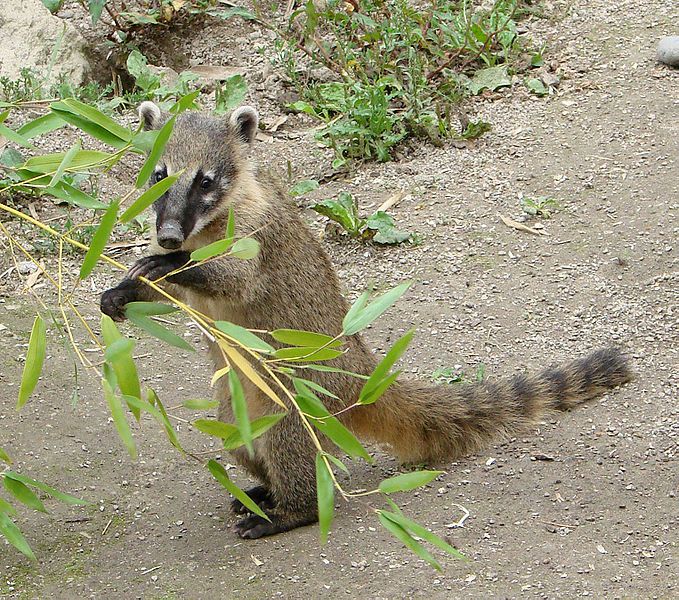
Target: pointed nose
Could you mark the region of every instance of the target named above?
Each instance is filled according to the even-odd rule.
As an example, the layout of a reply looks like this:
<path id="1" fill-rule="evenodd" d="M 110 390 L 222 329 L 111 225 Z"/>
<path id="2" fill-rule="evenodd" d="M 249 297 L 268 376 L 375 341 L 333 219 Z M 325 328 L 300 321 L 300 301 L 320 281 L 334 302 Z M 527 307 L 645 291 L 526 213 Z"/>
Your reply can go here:
<path id="1" fill-rule="evenodd" d="M 167 221 L 161 225 L 157 233 L 157 240 L 160 246 L 166 249 L 172 249 L 172 250 L 180 248 L 184 240 L 184 236 L 180 224 L 176 221 Z"/>

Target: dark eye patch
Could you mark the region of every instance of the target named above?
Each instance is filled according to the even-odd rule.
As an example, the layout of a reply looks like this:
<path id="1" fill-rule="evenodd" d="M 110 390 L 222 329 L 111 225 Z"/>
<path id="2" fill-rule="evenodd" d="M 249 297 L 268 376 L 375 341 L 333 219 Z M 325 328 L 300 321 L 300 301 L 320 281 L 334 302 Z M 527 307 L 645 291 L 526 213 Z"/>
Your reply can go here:
<path id="1" fill-rule="evenodd" d="M 163 166 L 163 167 L 154 171 L 152 178 L 153 179 L 153 183 L 156 183 L 167 177 L 167 171 L 166 167 Z"/>

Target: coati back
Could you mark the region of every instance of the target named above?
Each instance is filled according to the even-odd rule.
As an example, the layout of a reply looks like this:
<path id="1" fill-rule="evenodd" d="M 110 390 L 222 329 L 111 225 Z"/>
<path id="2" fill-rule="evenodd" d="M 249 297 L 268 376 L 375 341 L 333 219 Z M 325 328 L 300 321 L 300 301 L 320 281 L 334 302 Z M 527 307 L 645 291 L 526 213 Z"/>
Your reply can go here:
<path id="1" fill-rule="evenodd" d="M 171 293 L 214 320 L 227 320 L 255 330 L 287 328 L 338 334 L 348 307 L 329 259 L 276 182 L 264 172 L 256 171 L 246 157 L 257 128 L 257 113 L 250 107 L 241 107 L 224 120 L 187 112 L 176 118 L 173 132 L 154 174 L 154 181 L 183 170 L 177 181 L 154 206 L 157 219 L 149 256 L 138 261 L 118 286 L 103 293 L 100 310 L 117 320 L 124 319 L 124 306 L 131 301 L 157 299 L 153 291 L 138 280 L 139 275 L 155 280 L 186 264 L 191 251 L 223 237 L 229 208 L 233 206 L 237 236 L 251 235 L 261 243 L 258 257 L 247 261 L 225 256 L 167 277 Z M 479 449 L 497 437 L 529 428 L 548 411 L 567 410 L 631 379 L 626 360 L 618 349 L 608 348 L 534 376 L 520 375 L 505 381 L 441 386 L 398 380 L 376 404 L 353 408 L 339 417 L 359 437 L 385 445 L 404 462 L 449 461 Z M 315 449 L 296 411 L 292 410 L 275 426 L 254 441 L 254 457 L 239 449 L 234 457 L 263 484 L 248 492 L 266 511 L 272 522 L 251 513 L 236 523 L 239 536 L 254 539 L 317 521 L 315 478 Z M 329 411 L 334 413 L 356 402 L 363 382 L 341 373 L 309 371 L 305 376 L 328 389 L 341 399 L 323 399 Z M 336 368 L 368 375 L 378 362 L 358 334 L 347 338 L 348 352 L 330 362 Z M 243 377 L 249 414 L 252 419 L 281 409 Z M 233 421 L 226 377 L 217 384 L 220 420 Z M 139 111 L 146 128 L 158 128 L 164 121 L 158 107 L 145 101 Z M 225 366 L 222 353 L 212 343 L 210 351 L 216 370 Z M 248 511 L 236 501 L 233 508 L 243 515 Z"/>

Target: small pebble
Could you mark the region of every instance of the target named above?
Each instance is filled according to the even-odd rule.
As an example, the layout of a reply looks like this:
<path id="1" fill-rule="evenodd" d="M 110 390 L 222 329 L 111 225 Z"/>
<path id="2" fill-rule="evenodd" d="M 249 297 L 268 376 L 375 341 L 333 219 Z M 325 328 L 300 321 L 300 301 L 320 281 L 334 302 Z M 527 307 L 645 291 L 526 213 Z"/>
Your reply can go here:
<path id="1" fill-rule="evenodd" d="M 673 67 L 679 67 L 679 36 L 668 36 L 661 39 L 657 48 L 657 59 L 658 61 Z"/>

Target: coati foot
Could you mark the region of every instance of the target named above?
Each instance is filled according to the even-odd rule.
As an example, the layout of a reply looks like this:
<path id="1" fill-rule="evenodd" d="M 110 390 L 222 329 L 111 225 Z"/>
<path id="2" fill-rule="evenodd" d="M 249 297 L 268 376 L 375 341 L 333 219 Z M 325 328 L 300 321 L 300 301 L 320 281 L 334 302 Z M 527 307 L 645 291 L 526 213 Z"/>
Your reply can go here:
<path id="1" fill-rule="evenodd" d="M 274 508 L 276 503 L 265 486 L 256 486 L 246 491 L 249 497 L 265 512 Z M 231 503 L 231 508 L 234 513 L 238 515 L 246 515 L 252 513 L 239 499 L 234 499 Z"/>
<path id="2" fill-rule="evenodd" d="M 250 515 L 237 522 L 235 527 L 236 531 L 241 538 L 248 539 L 255 539 L 291 530 L 295 528 L 310 524 L 317 521 L 317 516 L 297 517 L 285 517 L 277 515 L 273 511 L 268 513 L 271 523 L 258 515 Z"/>
<path id="3" fill-rule="evenodd" d="M 179 251 L 166 254 L 154 255 L 143 258 L 136 262 L 127 275 L 128 278 L 133 279 L 143 276 L 152 281 L 159 279 L 165 276 L 169 273 L 184 266 L 190 260 L 190 253 L 183 251 Z"/>
<path id="4" fill-rule="evenodd" d="M 100 302 L 100 308 L 101 312 L 109 316 L 115 321 L 122 321 L 126 318 L 124 310 L 126 305 L 130 302 L 136 301 L 138 296 L 137 289 L 137 284 L 125 279 L 119 286 L 109 289 L 102 294 Z"/>

